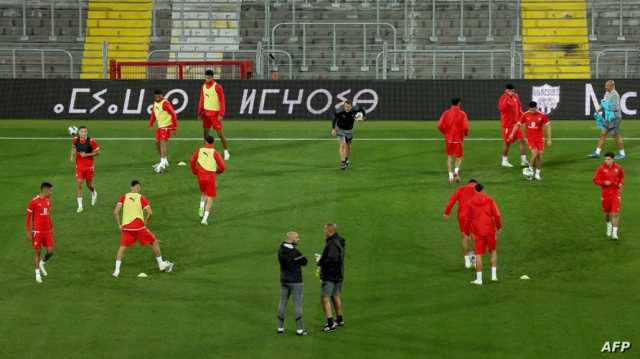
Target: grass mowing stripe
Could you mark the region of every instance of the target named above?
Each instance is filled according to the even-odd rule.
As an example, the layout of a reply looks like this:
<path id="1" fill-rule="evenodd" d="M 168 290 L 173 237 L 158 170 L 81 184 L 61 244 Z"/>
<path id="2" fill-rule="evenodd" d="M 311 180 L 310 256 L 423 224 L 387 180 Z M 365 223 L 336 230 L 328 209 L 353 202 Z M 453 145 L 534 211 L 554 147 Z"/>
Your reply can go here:
<path id="1" fill-rule="evenodd" d="M 234 138 L 226 137 L 230 141 L 336 141 L 336 138 L 240 138 Z M 442 138 L 354 138 L 354 141 L 442 141 Z M 107 137 L 99 137 L 99 141 L 155 141 L 154 137 L 115 137 L 111 138 Z M 70 140 L 70 137 L 0 137 L 0 140 L 50 140 L 54 141 L 65 140 Z M 598 138 L 565 137 L 563 138 L 553 138 L 554 141 L 597 141 Z M 469 138 L 464 141 L 502 141 L 502 138 Z M 171 141 L 200 141 L 202 138 L 193 137 L 187 138 L 171 138 Z M 640 138 L 624 138 L 625 141 L 635 141 L 640 140 Z"/>

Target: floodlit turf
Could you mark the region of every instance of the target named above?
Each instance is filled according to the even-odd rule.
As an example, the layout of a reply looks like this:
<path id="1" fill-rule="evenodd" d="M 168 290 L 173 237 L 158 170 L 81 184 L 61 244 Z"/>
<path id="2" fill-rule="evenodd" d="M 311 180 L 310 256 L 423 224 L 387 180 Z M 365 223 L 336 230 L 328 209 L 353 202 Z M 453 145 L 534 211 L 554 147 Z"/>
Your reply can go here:
<path id="1" fill-rule="evenodd" d="M 524 181 L 520 169 L 498 168 L 500 141 L 467 141 L 462 177 L 479 179 L 501 207 L 505 228 L 499 239 L 499 283 L 472 287 L 473 270 L 464 270 L 455 221 L 441 218 L 446 199 L 456 186 L 448 185 L 441 141 L 355 141 L 352 170 L 338 170 L 337 145 L 334 141 L 231 141 L 232 157 L 226 173 L 219 178 L 219 195 L 209 227 L 199 226 L 197 184 L 187 167 L 176 167 L 177 160 L 187 160 L 199 141 L 171 141 L 169 172 L 156 176 L 150 166 L 157 161 L 153 141 L 105 140 L 116 137 L 153 137 L 145 122 L 95 122 L 87 122 L 103 150 L 96 162 L 98 205 L 93 209 L 85 196 L 85 213 L 75 214 L 74 167 L 68 162 L 69 140 L 0 140 L 0 322 L 0 358 L 581 358 L 597 358 L 605 340 L 631 340 L 635 347 L 640 344 L 638 275 L 640 271 L 638 164 L 640 148 L 638 140 L 627 143 L 626 178 L 619 243 L 606 240 L 600 211 L 599 190 L 590 180 L 599 161 L 585 159 L 596 141 L 558 140 L 547 151 L 542 183 Z M 336 221 L 347 242 L 346 275 L 344 294 L 346 328 L 327 335 L 318 332 L 323 321 L 319 301 L 319 285 L 312 268 L 305 269 L 305 323 L 311 335 L 303 339 L 294 335 L 292 306 L 288 311 L 286 336 L 277 336 L 275 314 L 279 291 L 276 251 L 285 231 L 294 229 L 301 233 L 300 250 L 310 258 L 323 246 L 322 223 Z M 140 179 L 155 212 L 150 227 L 161 241 L 164 256 L 177 264 L 173 274 L 159 274 L 149 248 L 134 247 L 126 254 L 120 279 L 110 277 L 119 236 L 111 210 L 132 179 Z M 43 179 L 54 182 L 53 208 L 57 253 L 48 266 L 49 276 L 41 286 L 33 280 L 32 251 L 23 234 L 25 207 Z M 226 121 L 226 133 L 233 138 L 328 138 L 328 122 L 242 122 Z M 434 122 L 368 122 L 357 129 L 356 138 L 412 139 L 438 137 Z M 69 121 L 0 121 L 0 137 L 65 137 Z M 592 121 L 554 122 L 554 137 L 593 138 L 597 133 Z M 497 121 L 471 123 L 471 138 L 498 138 Z M 201 131 L 197 122 L 182 122 L 177 137 L 200 137 Z M 627 119 L 622 126 L 627 137 L 640 137 L 640 124 Z M 140 271 L 149 274 L 149 279 L 135 278 Z M 525 273 L 531 280 L 518 280 Z"/>

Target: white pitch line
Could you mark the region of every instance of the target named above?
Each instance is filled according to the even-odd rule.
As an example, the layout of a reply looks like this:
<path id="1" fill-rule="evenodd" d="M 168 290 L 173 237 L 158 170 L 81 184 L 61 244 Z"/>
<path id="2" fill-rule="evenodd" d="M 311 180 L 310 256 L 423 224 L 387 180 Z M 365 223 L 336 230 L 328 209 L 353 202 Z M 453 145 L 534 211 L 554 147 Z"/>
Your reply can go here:
<path id="1" fill-rule="evenodd" d="M 231 141 L 336 141 L 336 138 L 248 138 L 242 138 L 226 138 Z M 354 138 L 354 141 L 443 141 L 443 138 Z M 6 137 L 0 137 L 0 140 L 40 140 L 63 141 L 70 141 L 69 137 Z M 154 137 L 98 137 L 97 140 L 102 141 L 155 141 Z M 596 141 L 597 138 L 566 137 L 564 138 L 553 138 L 554 141 Z M 502 138 L 469 138 L 464 141 L 502 141 Z M 172 141 L 202 141 L 200 137 L 192 138 L 171 138 Z M 640 138 L 624 138 L 624 140 L 631 141 L 635 141 L 640 140 Z"/>

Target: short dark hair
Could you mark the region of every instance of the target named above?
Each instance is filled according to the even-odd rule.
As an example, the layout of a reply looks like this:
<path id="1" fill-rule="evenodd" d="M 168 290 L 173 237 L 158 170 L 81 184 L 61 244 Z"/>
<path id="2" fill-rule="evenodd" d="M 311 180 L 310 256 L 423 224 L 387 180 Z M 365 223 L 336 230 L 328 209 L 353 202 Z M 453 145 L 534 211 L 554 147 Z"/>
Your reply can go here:
<path id="1" fill-rule="evenodd" d="M 159 89 L 155 89 L 153 94 L 156 95 L 163 95 L 163 91 Z"/>
<path id="2" fill-rule="evenodd" d="M 535 101 L 531 101 L 529 104 L 529 108 L 537 108 L 538 106 L 537 102 Z"/>
<path id="3" fill-rule="evenodd" d="M 482 192 L 484 188 L 483 184 L 477 183 L 475 187 L 475 191 L 478 192 Z"/>
<path id="4" fill-rule="evenodd" d="M 41 190 L 45 188 L 51 188 L 54 186 L 49 182 L 42 182 L 40 188 Z"/>
<path id="5" fill-rule="evenodd" d="M 507 84 L 506 84 L 505 88 L 509 90 L 514 90 L 515 88 L 515 86 L 513 84 L 509 83 Z"/>
<path id="6" fill-rule="evenodd" d="M 352 101 L 350 100 L 346 100 L 345 99 L 344 104 L 347 104 L 352 105 Z"/>
<path id="7" fill-rule="evenodd" d="M 214 71 L 210 69 L 207 69 L 205 72 L 205 76 L 214 76 Z"/>
<path id="8" fill-rule="evenodd" d="M 472 179 L 469 180 L 468 183 L 476 183 L 477 184 L 478 183 L 477 180 L 476 180 L 472 178 Z"/>
<path id="9" fill-rule="evenodd" d="M 613 158 L 615 158 L 615 154 L 613 152 L 609 151 L 610 152 L 606 152 L 604 155 L 604 157 Z"/>
<path id="10" fill-rule="evenodd" d="M 454 105 L 458 105 L 460 103 L 461 99 L 460 97 L 455 97 L 451 99 L 451 104 Z"/>
<path id="11" fill-rule="evenodd" d="M 83 126 L 79 126 L 78 129 L 78 131 L 82 129 L 87 129 L 87 126 L 81 125 Z"/>
<path id="12" fill-rule="evenodd" d="M 140 182 L 138 180 L 135 180 L 131 181 L 131 187 L 133 187 L 137 185 L 140 185 Z"/>
<path id="13" fill-rule="evenodd" d="M 214 142 L 214 137 L 210 135 L 205 136 L 205 142 L 209 144 L 213 144 Z"/>

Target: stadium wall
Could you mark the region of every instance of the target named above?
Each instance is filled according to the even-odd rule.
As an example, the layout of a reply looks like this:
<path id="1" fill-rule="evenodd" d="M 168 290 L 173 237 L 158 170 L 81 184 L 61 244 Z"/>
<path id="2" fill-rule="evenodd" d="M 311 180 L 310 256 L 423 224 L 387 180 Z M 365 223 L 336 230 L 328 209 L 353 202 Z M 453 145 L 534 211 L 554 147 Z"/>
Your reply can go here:
<path id="1" fill-rule="evenodd" d="M 222 82 L 227 102 L 227 119 L 269 119 L 286 120 L 331 118 L 334 107 L 344 99 L 352 99 L 355 105 L 362 106 L 373 120 L 435 120 L 449 104 L 452 97 L 460 96 L 465 110 L 471 119 L 496 119 L 498 115 L 496 108 L 497 99 L 503 92 L 505 80 L 383 81 L 250 81 L 231 80 Z M 0 119 L 147 119 L 154 89 L 163 89 L 182 119 L 194 119 L 200 88 L 202 81 L 177 80 L 133 81 L 81 80 L 0 80 L 4 93 L 0 100 Z M 595 102 L 603 96 L 605 80 L 513 80 L 524 106 L 533 99 L 554 119 L 580 119 L 591 118 Z M 632 80 L 616 80 L 624 116 L 637 116 L 640 109 L 640 82 Z"/>

